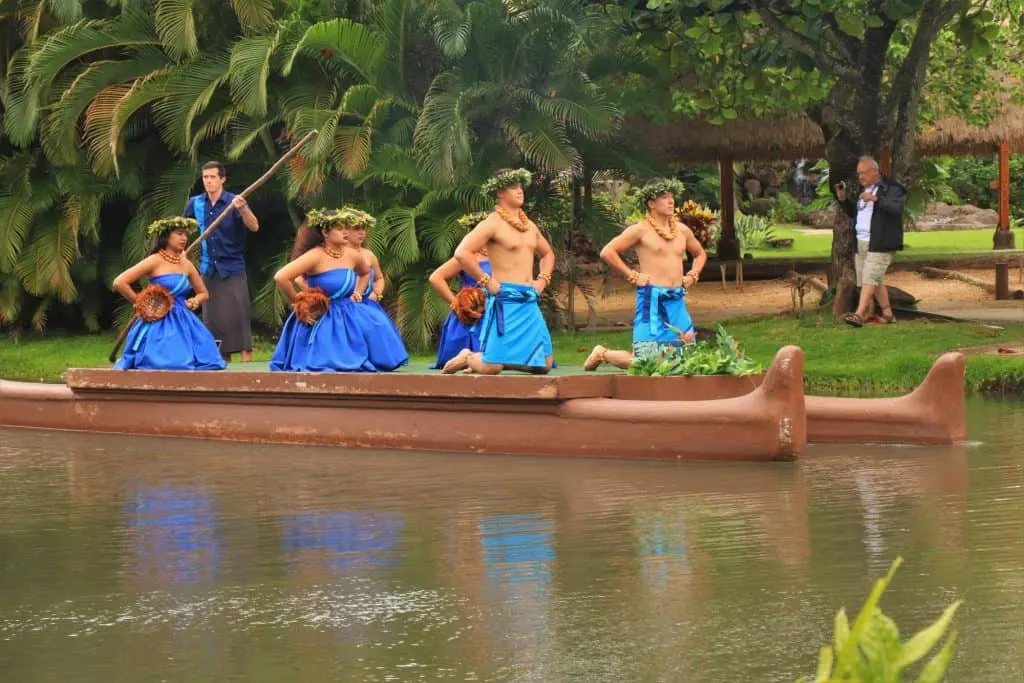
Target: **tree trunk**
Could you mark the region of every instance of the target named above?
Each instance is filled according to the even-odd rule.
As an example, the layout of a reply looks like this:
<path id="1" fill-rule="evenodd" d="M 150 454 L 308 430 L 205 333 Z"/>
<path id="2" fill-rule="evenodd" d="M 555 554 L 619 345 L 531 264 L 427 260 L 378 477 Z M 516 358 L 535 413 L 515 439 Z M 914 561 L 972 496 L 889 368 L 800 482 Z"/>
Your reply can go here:
<path id="1" fill-rule="evenodd" d="M 838 318 L 856 309 L 857 295 L 854 260 L 857 247 L 854 221 L 842 209 L 837 207 L 835 213 L 832 244 L 828 274 L 828 283 L 835 293 L 832 308 L 834 317 Z M 856 174 L 856 167 L 860 156 L 859 145 L 848 134 L 842 134 L 831 139 L 826 146 L 826 155 L 829 166 L 829 181 L 834 191 L 835 184 L 844 180 L 849 194 L 855 193 L 859 185 Z"/>
<path id="2" fill-rule="evenodd" d="M 572 181 L 572 212 L 571 223 L 566 233 L 564 256 L 566 262 L 564 271 L 566 275 L 567 298 L 566 311 L 568 327 L 571 331 L 576 331 L 575 298 L 577 271 L 575 264 L 574 245 L 575 237 L 582 223 L 583 205 L 583 189 L 579 178 L 574 177 Z"/>

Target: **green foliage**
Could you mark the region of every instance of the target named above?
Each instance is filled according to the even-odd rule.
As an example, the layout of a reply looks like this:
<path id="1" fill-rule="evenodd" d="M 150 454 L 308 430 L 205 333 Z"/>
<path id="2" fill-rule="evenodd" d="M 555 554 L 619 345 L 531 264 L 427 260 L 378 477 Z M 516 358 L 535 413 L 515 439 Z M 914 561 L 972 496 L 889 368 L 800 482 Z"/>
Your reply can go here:
<path id="1" fill-rule="evenodd" d="M 422 283 L 427 273 L 449 257 L 464 232 L 457 217 L 491 206 L 478 185 L 498 168 L 526 167 L 535 174 L 532 205 L 561 253 L 619 228 L 604 202 L 570 204 L 570 218 L 548 221 L 544 201 L 565 202 L 571 185 L 598 176 L 655 175 L 621 128 L 619 79 L 637 84 L 651 64 L 619 29 L 622 15 L 576 0 L 436 2 L 432 0 L 146 0 L 111 2 L 79 3 L 77 13 L 60 12 L 11 44 L 3 124 L 10 144 L 0 152 L 0 324 L 39 324 L 66 303 L 93 328 L 114 318 L 113 274 L 143 253 L 144 227 L 152 220 L 180 212 L 188 195 L 198 188 L 198 163 L 211 158 L 227 159 L 232 189 L 254 181 L 290 144 L 314 127 L 321 133 L 250 201 L 264 228 L 249 240 L 250 270 L 255 287 L 254 317 L 270 325 L 278 324 L 286 305 L 269 278 L 287 255 L 295 229 L 310 206 L 359 205 L 379 218 L 368 240 L 393 284 L 388 301 L 412 346 L 427 344 L 446 311 Z"/>
<path id="2" fill-rule="evenodd" d="M 742 249 L 749 250 L 761 248 L 770 240 L 774 238 L 772 222 L 768 217 L 744 214 L 737 211 L 734 218 L 736 234 Z"/>
<path id="3" fill-rule="evenodd" d="M 972 204 L 981 208 L 998 210 L 998 192 L 990 183 L 998 178 L 998 170 L 997 161 L 994 155 L 989 156 L 966 156 L 941 159 L 948 170 L 948 182 L 952 190 L 962 202 Z M 1010 188 L 1010 204 L 1011 214 L 1017 217 L 1024 217 L 1024 183 L 1011 181 Z M 1024 154 L 1012 154 L 1010 158 L 1010 178 L 1015 179 L 1024 177 Z"/>
<path id="4" fill-rule="evenodd" d="M 687 197 L 700 204 L 716 211 L 720 209 L 720 184 L 719 169 L 717 164 L 704 164 L 682 167 L 677 171 L 676 175 L 684 184 L 687 189 Z"/>
<path id="5" fill-rule="evenodd" d="M 804 208 L 799 201 L 790 194 L 786 192 L 781 192 L 775 199 L 771 214 L 772 220 L 776 223 L 794 223 L 798 222 L 800 215 L 804 212 Z"/>
<path id="6" fill-rule="evenodd" d="M 738 342 L 720 325 L 714 342 L 702 341 L 675 347 L 664 347 L 656 354 L 652 354 L 635 359 L 628 370 L 628 374 L 635 376 L 649 376 L 653 377 L 715 375 L 724 374 L 742 376 L 761 373 L 763 369 L 759 364 L 747 356 L 740 350 Z"/>
<path id="7" fill-rule="evenodd" d="M 835 619 L 833 644 L 821 647 L 815 678 L 811 679 L 816 683 L 830 683 L 842 681 L 855 681 L 859 683 L 899 683 L 904 680 L 904 672 L 928 655 L 944 636 L 962 602 L 958 600 L 948 607 L 936 621 L 904 642 L 900 642 L 900 635 L 895 622 L 878 607 L 881 596 L 892 580 L 903 559 L 896 558 L 885 577 L 877 581 L 869 597 L 851 625 L 844 609 L 840 609 Z M 914 680 L 918 683 L 937 683 L 942 680 L 952 659 L 956 635 L 955 630 L 939 649 L 924 665 Z M 808 679 L 800 678 L 797 683 L 807 683 Z"/>

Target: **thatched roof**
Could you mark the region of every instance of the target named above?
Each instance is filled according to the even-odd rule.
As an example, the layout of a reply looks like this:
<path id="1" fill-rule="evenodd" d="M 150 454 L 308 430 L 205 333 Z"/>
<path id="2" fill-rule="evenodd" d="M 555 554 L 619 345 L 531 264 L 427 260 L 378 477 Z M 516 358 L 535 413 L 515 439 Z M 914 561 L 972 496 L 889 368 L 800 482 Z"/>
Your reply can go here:
<path id="1" fill-rule="evenodd" d="M 717 161 L 725 155 L 739 161 L 775 161 L 807 156 L 824 156 L 824 138 L 820 127 L 804 114 L 758 119 L 736 119 L 717 125 L 698 120 L 680 121 L 662 125 L 641 121 L 630 121 L 630 128 L 646 138 L 662 160 L 677 163 L 701 163 Z M 993 153 L 1001 140 L 1009 140 L 1013 152 L 1024 152 L 1024 107 L 1004 101 L 999 113 L 987 128 L 972 127 L 958 117 L 942 118 L 918 137 L 918 153 L 923 156 L 981 154 Z"/>
<path id="2" fill-rule="evenodd" d="M 917 137 L 918 153 L 924 156 L 933 156 L 943 154 L 963 155 L 991 153 L 1003 140 L 1010 141 L 1011 152 L 1024 152 L 1024 107 L 1007 101 L 1003 101 L 1000 112 L 987 126 L 982 128 L 970 125 L 958 117 L 944 117 Z"/>
<path id="3" fill-rule="evenodd" d="M 768 161 L 787 160 L 803 156 L 822 156 L 824 152 L 824 138 L 820 127 L 803 114 L 785 117 L 760 119 L 734 119 L 719 125 L 697 120 L 683 120 L 667 124 L 656 124 L 644 121 L 631 121 L 628 127 L 644 137 L 663 161 L 679 163 L 699 163 L 714 162 L 726 155 L 738 161 Z"/>

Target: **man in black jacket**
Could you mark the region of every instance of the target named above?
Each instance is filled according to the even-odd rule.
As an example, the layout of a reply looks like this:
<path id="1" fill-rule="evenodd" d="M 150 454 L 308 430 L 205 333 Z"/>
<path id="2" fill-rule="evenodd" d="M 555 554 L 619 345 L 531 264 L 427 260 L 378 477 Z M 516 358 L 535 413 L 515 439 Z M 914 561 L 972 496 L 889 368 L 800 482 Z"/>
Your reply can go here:
<path id="1" fill-rule="evenodd" d="M 855 327 L 862 327 L 871 310 L 873 297 L 878 301 L 882 312 L 880 322 L 888 324 L 896 322 L 884 283 L 884 275 L 892 261 L 892 253 L 903 249 L 903 214 L 907 193 L 905 188 L 897 182 L 881 176 L 878 163 L 873 157 L 865 156 L 858 161 L 857 170 L 860 187 L 856 199 L 847 197 L 846 185 L 840 182 L 836 187 L 836 197 L 844 211 L 854 220 L 857 239 L 857 253 L 855 263 L 857 284 L 861 289 L 857 311 L 844 317 L 844 321 Z"/>

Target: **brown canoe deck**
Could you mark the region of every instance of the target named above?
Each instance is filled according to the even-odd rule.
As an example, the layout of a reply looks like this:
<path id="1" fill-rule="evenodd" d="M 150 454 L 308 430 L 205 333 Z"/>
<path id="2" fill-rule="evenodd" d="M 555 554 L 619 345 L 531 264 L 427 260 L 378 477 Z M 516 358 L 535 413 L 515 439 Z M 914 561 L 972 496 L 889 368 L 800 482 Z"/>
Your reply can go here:
<path id="1" fill-rule="evenodd" d="M 0 381 L 0 426 L 7 426 L 214 439 L 258 443 L 303 444 L 496 454 L 642 459 L 783 460 L 797 458 L 807 441 L 948 444 L 967 438 L 963 386 L 965 363 L 962 353 L 944 354 L 915 392 L 897 398 L 859 399 L 803 396 L 803 351 L 792 346 L 782 348 L 765 375 L 654 378 L 608 373 L 563 376 L 396 374 L 132 371 L 70 369 L 64 386 Z"/>
<path id="2" fill-rule="evenodd" d="M 176 372 L 69 369 L 64 386 L 0 382 L 0 425 L 217 439 L 263 443 L 302 444 L 504 454 L 660 459 L 771 460 L 796 458 L 806 442 L 801 349 L 795 347 L 782 348 L 765 377 L 636 378 L 610 374 L 554 376 L 475 376 L 471 375 Z"/>

